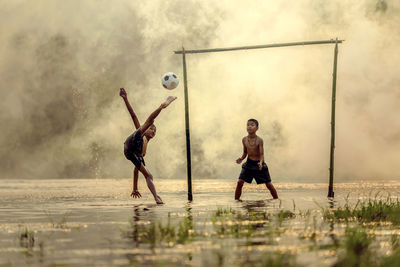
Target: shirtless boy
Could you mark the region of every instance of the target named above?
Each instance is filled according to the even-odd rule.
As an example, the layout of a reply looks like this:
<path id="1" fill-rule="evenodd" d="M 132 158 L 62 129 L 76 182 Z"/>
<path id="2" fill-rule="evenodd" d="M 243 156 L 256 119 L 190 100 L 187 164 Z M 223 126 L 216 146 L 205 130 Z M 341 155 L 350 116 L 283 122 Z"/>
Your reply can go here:
<path id="1" fill-rule="evenodd" d="M 132 118 L 136 131 L 127 138 L 124 144 L 124 151 L 125 157 L 133 163 L 135 167 L 134 169 L 133 190 L 131 194 L 132 197 L 141 197 L 137 187 L 138 171 L 140 171 L 145 177 L 147 185 L 153 196 L 157 204 L 163 204 L 162 199 L 157 195 L 155 187 L 153 183 L 153 177 L 150 172 L 146 169 L 143 157 L 146 152 L 147 144 L 156 134 L 156 128 L 153 123 L 155 118 L 159 115 L 162 109 L 164 109 L 177 98 L 173 96 L 169 96 L 164 103 L 161 104 L 147 119 L 143 125 L 140 125 L 139 121 L 130 104 L 127 97 L 127 94 L 124 88 L 120 88 L 120 95 L 123 99 Z"/>
<path id="2" fill-rule="evenodd" d="M 247 123 L 247 128 L 248 136 L 243 137 L 242 141 L 243 145 L 243 155 L 235 161 L 239 165 L 247 156 L 247 160 L 242 166 L 242 171 L 241 171 L 235 192 L 235 200 L 240 200 L 242 189 L 244 182 L 251 183 L 254 177 L 258 185 L 259 184 L 265 184 L 274 199 L 278 199 L 278 195 L 273 185 L 272 185 L 270 176 L 268 168 L 264 160 L 264 156 L 263 141 L 260 137 L 255 134 L 258 129 L 258 121 L 254 119 L 249 119 Z"/>

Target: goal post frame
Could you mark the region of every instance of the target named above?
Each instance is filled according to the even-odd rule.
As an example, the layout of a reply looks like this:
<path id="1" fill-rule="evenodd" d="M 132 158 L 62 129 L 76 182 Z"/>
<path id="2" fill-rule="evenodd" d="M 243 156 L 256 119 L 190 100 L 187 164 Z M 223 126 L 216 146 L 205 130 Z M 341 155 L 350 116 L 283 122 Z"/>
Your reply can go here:
<path id="1" fill-rule="evenodd" d="M 185 106 L 185 130 L 186 138 L 187 170 L 188 192 L 188 200 L 193 201 L 192 184 L 191 161 L 190 130 L 189 123 L 189 107 L 188 84 L 187 74 L 186 55 L 191 54 L 221 52 L 258 49 L 273 48 L 281 47 L 313 45 L 334 44 L 334 56 L 332 80 L 332 90 L 331 113 L 331 130 L 330 153 L 329 181 L 328 192 L 328 197 L 333 199 L 334 195 L 333 187 L 334 169 L 334 161 L 335 139 L 335 124 L 336 102 L 336 91 L 337 69 L 338 45 L 345 41 L 337 39 L 314 41 L 268 44 L 264 45 L 247 46 L 220 48 L 207 49 L 187 50 L 182 46 L 182 50 L 174 51 L 175 54 L 182 54 L 183 74 Z"/>

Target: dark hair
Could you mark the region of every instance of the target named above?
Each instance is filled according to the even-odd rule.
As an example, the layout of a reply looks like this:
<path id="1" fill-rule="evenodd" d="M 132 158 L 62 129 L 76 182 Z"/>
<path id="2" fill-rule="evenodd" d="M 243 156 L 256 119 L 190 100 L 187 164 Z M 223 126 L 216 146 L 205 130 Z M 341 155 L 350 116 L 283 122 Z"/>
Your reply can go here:
<path id="1" fill-rule="evenodd" d="M 250 122 L 250 121 L 255 123 L 258 128 L 259 124 L 257 120 L 252 118 L 247 121 Z"/>

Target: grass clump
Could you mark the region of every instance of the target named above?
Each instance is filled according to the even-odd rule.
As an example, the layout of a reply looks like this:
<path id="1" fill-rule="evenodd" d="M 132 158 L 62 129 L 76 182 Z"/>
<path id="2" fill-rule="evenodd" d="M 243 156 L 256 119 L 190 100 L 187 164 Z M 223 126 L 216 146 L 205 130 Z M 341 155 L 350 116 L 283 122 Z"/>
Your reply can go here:
<path id="1" fill-rule="evenodd" d="M 345 239 L 343 244 L 344 252 L 339 258 L 339 260 L 332 267 L 351 267 L 355 266 L 360 267 L 364 267 L 377 266 L 374 260 L 374 254 L 370 248 L 371 244 L 374 239 L 374 236 L 367 233 L 364 228 L 358 227 L 348 227 L 345 232 Z"/>
<path id="2" fill-rule="evenodd" d="M 354 267 L 389 267 L 400 266 L 400 254 L 399 239 L 398 235 L 392 235 L 391 240 L 392 250 L 389 256 L 379 257 L 371 246 L 372 241 L 374 240 L 374 236 L 366 233 L 364 228 L 358 227 L 354 228 L 350 228 L 346 229 L 344 245 L 345 251 L 339 259 L 338 262 L 333 265 L 333 267 Z"/>
<path id="3" fill-rule="evenodd" d="M 259 229 L 265 229 L 266 225 L 268 236 L 279 233 L 276 229 L 272 229 L 271 224 L 275 219 L 279 224 L 285 220 L 296 216 L 293 212 L 286 210 L 281 210 L 277 213 L 269 213 L 265 211 L 256 211 L 252 210 L 245 213 L 235 210 L 231 208 L 225 209 L 220 208 L 214 212 L 211 218 L 216 234 L 220 237 L 232 237 L 239 238 L 246 237 L 246 238 L 265 235 L 262 231 L 256 231 Z"/>
<path id="4" fill-rule="evenodd" d="M 162 245 L 166 243 L 169 246 L 174 243 L 184 243 L 191 240 L 195 235 L 193 227 L 193 222 L 191 217 L 186 217 L 180 222 L 176 224 L 172 224 L 170 216 L 168 216 L 168 220 L 166 224 L 164 224 L 160 221 L 155 222 L 151 222 L 148 224 L 137 224 L 133 223 L 131 224 L 132 230 L 125 232 L 123 232 L 123 236 L 133 239 L 137 243 L 147 243 L 154 247 L 158 244 Z"/>
<path id="5" fill-rule="evenodd" d="M 334 209 L 324 209 L 323 214 L 324 218 L 328 220 L 341 221 L 357 221 L 361 223 L 380 222 L 390 222 L 396 225 L 400 225 L 400 202 L 398 199 L 394 200 L 388 197 L 386 200 L 370 199 L 361 201 L 359 200 L 354 207 L 347 202 L 344 206 Z"/>
<path id="6" fill-rule="evenodd" d="M 261 211 L 250 211 L 244 214 L 231 208 L 224 209 L 219 207 L 211 216 L 211 221 L 213 225 L 216 235 L 220 237 L 233 237 L 237 238 L 254 236 L 256 228 L 262 227 L 268 219 L 268 213 Z"/>
<path id="7" fill-rule="evenodd" d="M 381 258 L 379 266 L 382 267 L 387 267 L 398 266 L 400 262 L 400 240 L 399 235 L 395 234 L 396 235 L 392 235 L 391 238 L 390 242 L 392 247 L 392 253 L 388 256 L 383 257 Z"/>
<path id="8" fill-rule="evenodd" d="M 226 216 L 238 214 L 238 211 L 235 210 L 230 207 L 231 208 L 225 208 L 227 209 L 222 208 L 218 208 L 213 214 L 214 217 L 217 217 Z"/>
<path id="9" fill-rule="evenodd" d="M 391 255 L 381 258 L 380 262 L 379 267 L 390 267 L 399 266 L 400 262 L 400 249 L 397 249 L 393 251 Z"/>
<path id="10" fill-rule="evenodd" d="M 272 251 L 265 252 L 260 255 L 255 255 L 250 252 L 246 252 L 239 254 L 233 255 L 226 252 L 228 251 L 218 250 L 214 250 L 209 256 L 204 258 L 203 262 L 203 266 L 234 266 L 259 267 L 295 267 L 300 266 L 297 262 L 296 255 L 291 254 L 287 252 L 283 252 L 279 251 L 271 252 Z"/>
<path id="11" fill-rule="evenodd" d="M 35 241 L 34 232 L 30 230 L 26 227 L 25 228 L 19 235 L 20 246 L 26 248 L 32 248 L 34 245 Z"/>
<path id="12" fill-rule="evenodd" d="M 179 243 L 184 243 L 191 240 L 196 234 L 194 231 L 193 222 L 192 217 L 185 217 L 179 224 L 177 228 L 178 229 L 175 241 Z"/>
<path id="13" fill-rule="evenodd" d="M 67 224 L 68 216 L 71 214 L 68 212 L 64 213 L 60 218 L 56 219 L 54 215 L 53 215 L 48 211 L 45 210 L 44 212 L 48 218 L 53 228 L 66 229 L 68 228 Z"/>
<path id="14" fill-rule="evenodd" d="M 246 255 L 247 257 L 246 261 L 241 265 L 243 266 L 256 267 L 262 267 L 266 266 L 271 267 L 293 267 L 300 266 L 297 262 L 296 256 L 292 254 L 285 252 L 275 251 L 277 252 L 267 252 L 263 253 L 260 257 L 253 257 L 249 255 Z"/>
<path id="15" fill-rule="evenodd" d="M 264 255 L 261 261 L 261 266 L 277 267 L 281 267 L 283 266 L 288 267 L 292 267 L 299 266 L 296 262 L 296 258 L 294 255 L 286 253 L 276 252 L 275 253 L 271 253 Z"/>
<path id="16" fill-rule="evenodd" d="M 295 214 L 292 212 L 288 210 L 280 210 L 276 215 L 278 222 L 281 223 L 285 220 L 287 219 L 291 219 L 295 217 Z"/>
<path id="17" fill-rule="evenodd" d="M 393 250 L 397 250 L 398 248 L 400 251 L 400 236 L 396 234 L 395 234 L 391 235 L 391 237 L 390 242 Z"/>

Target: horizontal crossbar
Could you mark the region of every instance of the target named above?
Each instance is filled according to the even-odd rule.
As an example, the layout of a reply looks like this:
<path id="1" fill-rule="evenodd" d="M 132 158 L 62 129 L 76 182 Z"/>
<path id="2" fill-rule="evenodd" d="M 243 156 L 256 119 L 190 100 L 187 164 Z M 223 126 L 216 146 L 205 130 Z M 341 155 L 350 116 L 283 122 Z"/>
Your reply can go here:
<path id="1" fill-rule="evenodd" d="M 185 54 L 203 53 L 216 52 L 232 51 L 241 50 L 255 49 L 270 48 L 281 47 L 307 45 L 329 44 L 332 44 L 341 43 L 345 40 L 336 40 L 330 39 L 332 40 L 319 41 L 297 42 L 287 43 L 269 44 L 265 45 L 247 46 L 238 47 L 222 48 L 207 49 L 193 50 L 184 50 Z M 183 50 L 179 50 L 181 51 L 174 51 L 175 54 L 183 54 Z"/>

